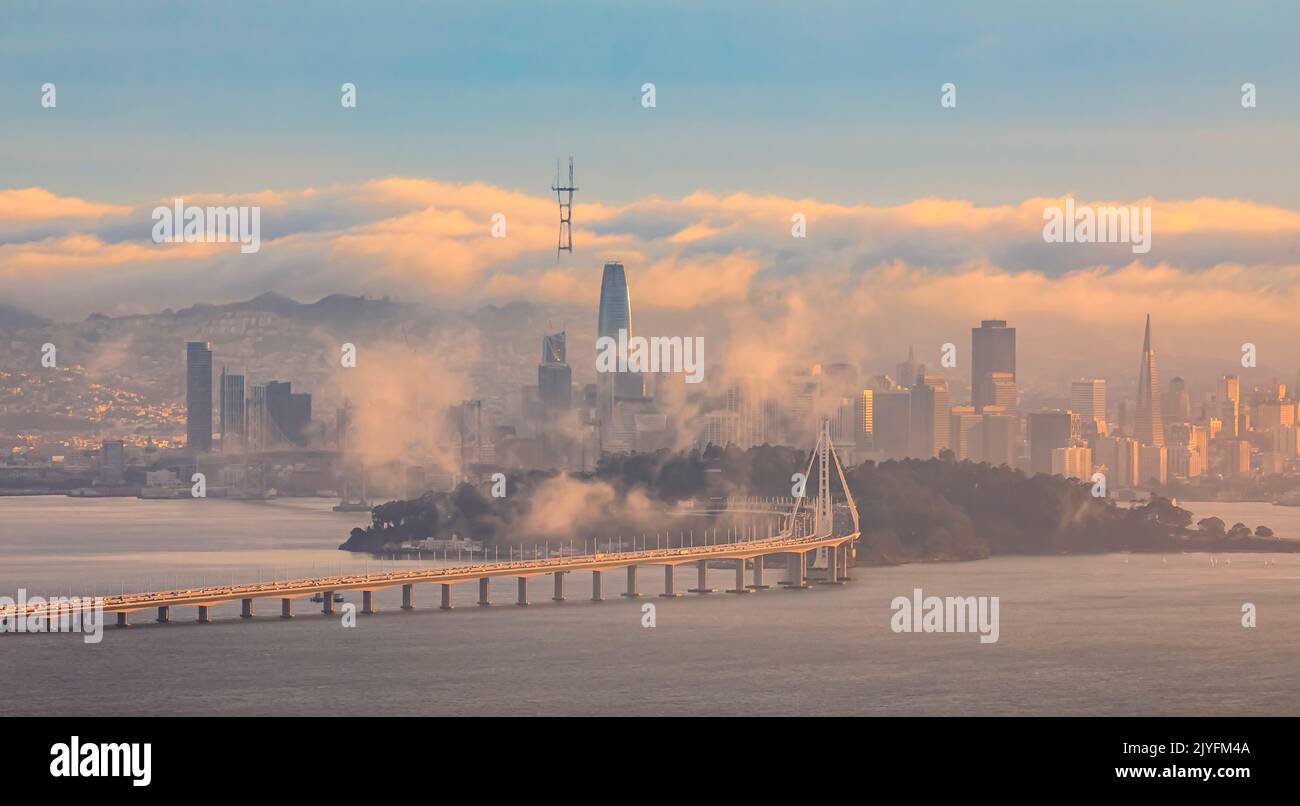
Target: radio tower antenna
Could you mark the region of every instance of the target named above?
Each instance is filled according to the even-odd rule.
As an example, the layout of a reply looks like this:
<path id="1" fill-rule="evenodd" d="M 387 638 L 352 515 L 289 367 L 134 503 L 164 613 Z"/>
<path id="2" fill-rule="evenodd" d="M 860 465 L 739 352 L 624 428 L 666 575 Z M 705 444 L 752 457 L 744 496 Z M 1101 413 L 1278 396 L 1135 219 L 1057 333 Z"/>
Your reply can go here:
<path id="1" fill-rule="evenodd" d="M 560 166 L 558 159 L 556 169 L 556 180 L 551 189 L 556 192 L 560 216 L 560 226 L 557 247 L 557 262 L 562 251 L 568 251 L 571 255 L 573 250 L 572 244 L 571 213 L 573 194 L 577 189 L 574 180 L 574 160 L 570 155 L 567 185 L 561 185 Z"/>

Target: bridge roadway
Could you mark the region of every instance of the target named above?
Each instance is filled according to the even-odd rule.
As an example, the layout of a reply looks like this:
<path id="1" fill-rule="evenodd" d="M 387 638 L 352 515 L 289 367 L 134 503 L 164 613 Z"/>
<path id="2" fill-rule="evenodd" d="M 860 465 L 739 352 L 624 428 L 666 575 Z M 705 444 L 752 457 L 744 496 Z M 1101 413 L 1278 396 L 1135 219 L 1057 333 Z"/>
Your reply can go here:
<path id="1" fill-rule="evenodd" d="M 635 571 L 639 565 L 665 565 L 665 597 L 677 596 L 674 569 L 681 564 L 697 563 L 698 585 L 689 591 L 707 594 L 706 571 L 709 560 L 736 560 L 736 587 L 729 593 L 745 593 L 770 587 L 763 584 L 763 557 L 775 554 L 790 554 L 785 588 L 808 588 L 807 552 L 828 547 L 827 582 L 844 582 L 852 542 L 858 538 L 858 533 L 794 536 L 788 533 L 766 538 L 698 546 L 580 554 L 567 556 L 355 575 L 348 575 L 104 596 L 104 612 L 117 614 L 117 626 L 128 626 L 128 613 L 156 608 L 158 622 L 169 622 L 171 607 L 190 606 L 199 608 L 198 622 L 207 624 L 209 606 L 240 600 L 243 618 L 252 618 L 254 598 L 281 598 L 281 617 L 292 617 L 292 599 L 322 594 L 322 613 L 333 614 L 332 594 L 347 591 L 363 592 L 363 613 L 373 613 L 373 591 L 402 586 L 402 610 L 413 609 L 414 585 L 432 583 L 442 585 L 441 609 L 451 609 L 451 585 L 478 580 L 481 605 L 488 605 L 488 579 L 495 577 L 517 577 L 519 606 L 528 604 L 527 580 L 532 577 L 550 574 L 555 575 L 555 600 L 564 601 L 564 574 L 580 571 L 593 572 L 593 601 L 602 601 L 602 573 L 616 568 L 627 568 L 627 596 L 638 596 Z M 25 606 L 27 617 L 69 617 L 75 609 L 53 602 Z M 752 560 L 753 586 L 744 584 L 745 560 Z M 0 615 L 10 618 L 16 615 L 16 606 L 9 606 Z"/>

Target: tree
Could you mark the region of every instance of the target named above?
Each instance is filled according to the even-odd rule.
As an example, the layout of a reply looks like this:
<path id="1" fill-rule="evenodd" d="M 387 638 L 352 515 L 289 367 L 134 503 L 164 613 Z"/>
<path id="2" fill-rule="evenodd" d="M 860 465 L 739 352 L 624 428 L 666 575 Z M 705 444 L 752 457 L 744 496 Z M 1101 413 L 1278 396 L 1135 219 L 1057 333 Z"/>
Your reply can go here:
<path id="1" fill-rule="evenodd" d="M 1185 528 L 1191 525 L 1193 515 L 1190 511 L 1177 507 L 1167 498 L 1154 496 L 1144 505 L 1138 509 L 1149 516 L 1153 516 L 1160 524 L 1181 528 Z"/>
<path id="2" fill-rule="evenodd" d="M 1196 523 L 1199 529 L 1213 537 L 1220 537 L 1224 536 L 1226 528 L 1225 522 L 1216 517 L 1203 518 Z"/>
<path id="3" fill-rule="evenodd" d="M 1273 530 L 1267 526 L 1261 525 L 1255 528 L 1255 536 L 1265 538 L 1270 538 L 1275 536 Z"/>

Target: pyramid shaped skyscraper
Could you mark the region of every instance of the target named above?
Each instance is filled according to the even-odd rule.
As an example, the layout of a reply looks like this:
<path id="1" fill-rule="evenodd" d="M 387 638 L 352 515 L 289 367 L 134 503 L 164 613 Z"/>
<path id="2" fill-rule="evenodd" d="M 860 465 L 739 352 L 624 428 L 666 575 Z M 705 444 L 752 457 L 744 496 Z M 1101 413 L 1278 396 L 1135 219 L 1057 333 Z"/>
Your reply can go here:
<path id="1" fill-rule="evenodd" d="M 1161 408 L 1161 396 L 1159 392 L 1155 353 L 1151 343 L 1151 330 L 1150 315 L 1147 314 L 1142 359 L 1139 372 L 1139 381 L 1137 393 L 1137 409 L 1134 435 L 1140 445 L 1165 446 Z"/>

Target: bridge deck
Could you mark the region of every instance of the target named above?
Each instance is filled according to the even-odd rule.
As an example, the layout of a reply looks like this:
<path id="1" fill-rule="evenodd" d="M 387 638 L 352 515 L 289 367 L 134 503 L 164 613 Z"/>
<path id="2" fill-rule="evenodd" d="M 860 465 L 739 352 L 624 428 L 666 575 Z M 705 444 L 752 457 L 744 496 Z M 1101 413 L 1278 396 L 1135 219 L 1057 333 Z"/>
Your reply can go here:
<path id="1" fill-rule="evenodd" d="M 365 574 L 288 580 L 105 596 L 103 602 L 105 612 L 130 612 L 158 607 L 214 605 L 249 598 L 295 598 L 329 592 L 380 590 L 408 584 L 438 583 L 454 584 L 492 577 L 528 577 L 562 572 L 607 570 L 635 565 L 677 565 L 712 559 L 745 559 L 772 554 L 837 546 L 857 539 L 858 532 L 842 535 L 793 537 L 784 535 L 756 540 L 700 546 L 573 555 L 569 556 Z M 49 605 L 43 604 L 24 607 L 28 617 L 46 615 Z M 0 609 L 0 616 L 10 618 L 17 614 L 15 605 Z M 70 611 L 65 606 L 60 614 L 66 614 Z"/>

